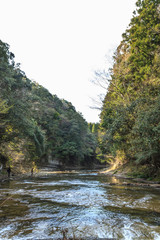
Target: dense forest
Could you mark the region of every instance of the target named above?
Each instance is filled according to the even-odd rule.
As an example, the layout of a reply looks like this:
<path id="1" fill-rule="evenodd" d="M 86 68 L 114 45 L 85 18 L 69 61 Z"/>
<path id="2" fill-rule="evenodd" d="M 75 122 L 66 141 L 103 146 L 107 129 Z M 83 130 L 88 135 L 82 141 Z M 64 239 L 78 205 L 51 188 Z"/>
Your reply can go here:
<path id="1" fill-rule="evenodd" d="M 97 161 L 123 165 L 129 163 L 138 166 L 147 166 L 146 177 L 153 175 L 160 169 L 160 0 L 139 0 L 135 3 L 137 8 L 133 13 L 131 21 L 126 31 L 122 36 L 122 40 L 117 49 L 113 57 L 114 61 L 112 69 L 106 74 L 106 70 L 99 74 L 101 80 L 107 79 L 108 89 L 104 99 L 100 117 L 100 123 L 87 123 L 81 114 L 77 112 L 72 104 L 53 95 L 46 89 L 37 83 L 28 79 L 25 73 L 20 69 L 20 65 L 15 63 L 14 58 L 14 54 L 9 51 L 9 45 L 0 40 L 0 157 L 2 165 L 10 165 L 14 166 L 19 165 L 22 169 L 27 166 L 30 168 L 34 165 L 47 163 L 49 159 L 58 160 L 61 164 L 74 166 L 81 165 L 85 166 L 90 165 Z"/>
<path id="2" fill-rule="evenodd" d="M 108 86 L 108 90 L 104 100 L 101 115 L 99 138 L 100 147 L 103 153 L 109 161 L 114 162 L 118 160 L 119 164 L 129 163 L 141 166 L 144 165 L 148 166 L 149 172 L 146 171 L 146 178 L 148 173 L 152 175 L 160 168 L 160 0 L 139 0 L 135 3 L 137 8 L 134 12 L 130 23 L 126 31 L 122 36 L 122 40 L 114 55 L 114 63 L 112 69 L 109 70 Z M 101 73 L 100 77 L 107 78 L 108 76 Z"/>
<path id="3" fill-rule="evenodd" d="M 47 163 L 49 159 L 53 160 L 57 160 L 64 165 L 85 165 L 93 163 L 95 159 L 96 140 L 95 135 L 88 129 L 88 124 L 84 119 L 81 114 L 76 111 L 73 105 L 65 100 L 60 100 L 56 95 L 52 95 L 49 91 L 37 83 L 28 79 L 25 73 L 20 69 L 20 65 L 15 63 L 14 58 L 14 54 L 9 51 L 9 45 L 1 41 L 0 42 L 0 157 L 1 163 L 5 166 L 10 165 L 14 168 L 16 167 L 22 170 L 27 167 L 30 168 L 42 163 Z"/>

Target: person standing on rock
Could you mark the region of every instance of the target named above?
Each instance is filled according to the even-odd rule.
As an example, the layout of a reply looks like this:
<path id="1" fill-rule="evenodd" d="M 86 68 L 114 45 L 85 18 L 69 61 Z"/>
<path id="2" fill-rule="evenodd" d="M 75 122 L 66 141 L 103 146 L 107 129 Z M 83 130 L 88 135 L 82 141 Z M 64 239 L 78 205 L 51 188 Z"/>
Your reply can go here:
<path id="1" fill-rule="evenodd" d="M 33 173 L 34 169 L 32 167 L 31 172 L 31 177 L 33 177 Z"/>
<path id="2" fill-rule="evenodd" d="M 10 177 L 11 169 L 10 165 L 7 169 L 8 177 L 9 179 Z"/>

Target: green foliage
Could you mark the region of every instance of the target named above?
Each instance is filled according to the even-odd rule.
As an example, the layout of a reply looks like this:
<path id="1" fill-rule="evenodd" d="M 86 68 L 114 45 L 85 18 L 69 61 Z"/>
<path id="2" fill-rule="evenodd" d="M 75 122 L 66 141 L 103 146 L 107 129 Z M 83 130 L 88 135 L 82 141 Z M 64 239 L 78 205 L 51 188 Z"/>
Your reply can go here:
<path id="1" fill-rule="evenodd" d="M 0 99 L 0 144 L 1 144 L 6 141 L 8 140 L 10 133 L 10 127 L 7 120 L 8 116 L 9 109 L 5 101 Z"/>
<path id="2" fill-rule="evenodd" d="M 160 152 L 159 148 L 160 138 L 160 120 L 159 116 L 160 110 L 159 106 L 160 100 L 159 91 L 160 93 L 160 70 L 159 66 L 160 60 L 160 17 L 159 0 L 138 0 L 136 4 L 137 10 L 135 11 L 129 27 L 123 35 L 123 39 L 118 47 L 114 57 L 114 64 L 111 73 L 111 81 L 103 104 L 103 108 L 101 113 L 100 134 L 99 140 L 102 151 L 106 154 L 116 157 L 118 151 L 124 152 L 125 156 L 128 161 L 135 161 L 135 163 L 148 164 L 155 167 L 160 167 Z"/>
<path id="3" fill-rule="evenodd" d="M 49 91 L 37 83 L 29 80 L 25 74 L 20 68 L 20 64 L 15 64 L 13 54 L 9 52 L 9 45 L 0 41 L 0 122 L 0 157 L 1 161 L 4 159 L 13 163 L 13 166 L 18 161 L 24 164 L 32 165 L 33 160 L 34 161 L 41 163 L 42 159 L 48 161 L 49 158 L 55 159 L 56 158 L 65 164 L 78 165 L 85 162 L 94 161 L 96 144 L 94 136 L 89 131 L 88 126 L 82 115 L 76 111 L 72 104 L 64 100 L 59 99 L 56 95 L 52 95 Z"/>
<path id="4" fill-rule="evenodd" d="M 157 167 L 160 167 L 160 153 L 159 149 L 160 139 L 160 96 L 154 100 L 150 101 L 147 104 L 144 109 L 139 112 L 132 131 L 133 133 L 132 145 L 135 152 L 136 160 L 136 162 L 140 163 L 147 162 Z"/>

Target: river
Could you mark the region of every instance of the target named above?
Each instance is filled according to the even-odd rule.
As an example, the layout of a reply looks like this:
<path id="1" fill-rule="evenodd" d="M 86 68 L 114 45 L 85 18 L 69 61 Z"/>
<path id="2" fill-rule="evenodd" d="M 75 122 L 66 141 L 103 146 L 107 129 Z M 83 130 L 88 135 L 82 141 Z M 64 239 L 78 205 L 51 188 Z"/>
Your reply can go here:
<path id="1" fill-rule="evenodd" d="M 111 238 L 128 240 L 133 239 L 138 240 L 149 239 L 160 240 L 160 189 L 146 188 L 138 186 L 120 185 L 124 180 L 99 174 L 98 172 L 85 171 L 57 172 L 59 171 L 48 174 L 44 173 L 41 177 L 31 178 L 20 180 L 12 180 L 5 182 L 0 185 L 0 239 L 4 240 L 13 239 L 11 240 L 42 239 L 56 239 L 62 236 L 62 230 L 68 229 L 67 237 L 76 237 L 85 239 L 91 237 L 95 239 L 102 238 Z M 118 185 L 112 185 L 108 183 L 118 183 Z"/>

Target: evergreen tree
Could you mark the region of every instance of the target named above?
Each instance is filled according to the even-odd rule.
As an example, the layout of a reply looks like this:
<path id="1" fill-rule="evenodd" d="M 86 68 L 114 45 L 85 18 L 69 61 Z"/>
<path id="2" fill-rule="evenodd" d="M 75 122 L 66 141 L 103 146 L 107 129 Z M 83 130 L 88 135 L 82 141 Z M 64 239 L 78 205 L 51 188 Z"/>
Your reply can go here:
<path id="1" fill-rule="evenodd" d="M 160 75 L 160 70 L 159 66 L 160 58 L 160 0 L 138 0 L 136 4 L 137 8 L 133 15 L 131 22 L 126 32 L 122 35 L 123 39 L 118 47 L 114 57 L 114 64 L 111 73 L 111 79 L 107 94 L 104 100 L 103 107 L 101 114 L 101 121 L 100 128 L 102 133 L 99 141 L 103 152 L 115 157 L 121 154 L 125 160 L 131 161 L 135 161 L 139 163 L 145 163 L 160 167 L 160 151 L 158 147 L 160 139 L 158 109 L 159 109 Z M 152 116 L 153 113 L 155 117 Z"/>

